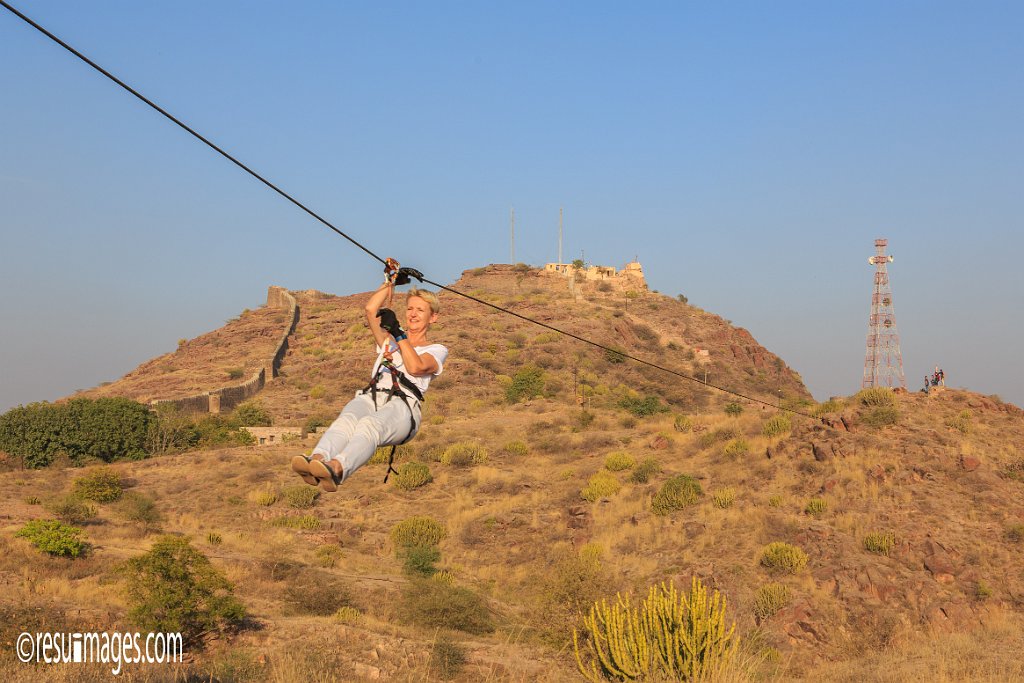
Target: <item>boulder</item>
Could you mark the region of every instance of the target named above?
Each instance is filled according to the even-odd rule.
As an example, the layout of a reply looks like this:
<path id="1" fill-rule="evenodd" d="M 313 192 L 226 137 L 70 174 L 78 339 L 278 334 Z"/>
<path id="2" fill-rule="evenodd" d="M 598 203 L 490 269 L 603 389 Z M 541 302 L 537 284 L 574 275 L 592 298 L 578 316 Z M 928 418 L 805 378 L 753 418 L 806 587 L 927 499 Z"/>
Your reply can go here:
<path id="1" fill-rule="evenodd" d="M 936 581 L 942 584 L 951 584 L 954 580 L 956 571 L 952 561 L 948 554 L 942 551 L 939 551 L 924 558 L 923 563 L 925 567 L 933 576 Z"/>
<path id="2" fill-rule="evenodd" d="M 971 472 L 977 470 L 981 463 L 979 459 L 972 456 L 961 456 L 959 464 L 964 471 Z"/>
<path id="3" fill-rule="evenodd" d="M 833 452 L 830 444 L 817 442 L 812 442 L 811 446 L 815 460 L 820 462 L 824 462 L 832 459 L 833 455 Z"/>
<path id="4" fill-rule="evenodd" d="M 669 440 L 666 436 L 662 435 L 658 435 L 650 442 L 649 447 L 654 450 L 663 450 L 667 448 L 670 444 Z"/>

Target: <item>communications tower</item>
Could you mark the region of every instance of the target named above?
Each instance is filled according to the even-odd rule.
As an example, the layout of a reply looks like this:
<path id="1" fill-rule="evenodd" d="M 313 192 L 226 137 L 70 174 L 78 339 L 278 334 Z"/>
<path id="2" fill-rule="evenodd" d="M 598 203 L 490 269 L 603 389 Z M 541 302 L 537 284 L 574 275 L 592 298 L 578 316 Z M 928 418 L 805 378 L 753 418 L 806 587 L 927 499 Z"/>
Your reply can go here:
<path id="1" fill-rule="evenodd" d="M 885 386 L 890 388 L 899 387 L 906 389 L 906 384 L 894 311 L 892 293 L 887 272 L 887 264 L 893 262 L 893 256 L 885 254 L 887 239 L 875 239 L 876 255 L 868 259 L 868 263 L 875 266 L 874 284 L 862 388 Z"/>

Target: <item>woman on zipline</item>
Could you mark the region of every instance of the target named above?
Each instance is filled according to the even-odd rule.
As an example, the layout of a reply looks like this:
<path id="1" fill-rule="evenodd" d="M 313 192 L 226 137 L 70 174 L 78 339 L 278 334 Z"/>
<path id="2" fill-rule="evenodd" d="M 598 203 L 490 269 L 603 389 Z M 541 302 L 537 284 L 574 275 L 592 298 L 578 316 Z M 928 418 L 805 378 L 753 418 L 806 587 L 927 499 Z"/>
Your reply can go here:
<path id="1" fill-rule="evenodd" d="M 406 330 L 402 329 L 394 312 L 382 305 L 391 299 L 395 285 L 409 284 L 411 276 L 422 281 L 422 274 L 411 268 L 397 268 L 398 264 L 388 259 L 385 282 L 373 294 L 365 307 L 365 315 L 378 352 L 370 384 L 357 393 L 323 435 L 309 457 L 297 455 L 292 458 L 291 467 L 307 483 L 331 492 L 371 458 L 378 447 L 400 445 L 412 439 L 418 431 L 421 420 L 421 401 L 432 379 L 441 374 L 449 351 L 443 344 L 429 344 L 425 335 L 439 316 L 439 300 L 435 293 L 414 287 L 407 292 L 406 315 Z"/>

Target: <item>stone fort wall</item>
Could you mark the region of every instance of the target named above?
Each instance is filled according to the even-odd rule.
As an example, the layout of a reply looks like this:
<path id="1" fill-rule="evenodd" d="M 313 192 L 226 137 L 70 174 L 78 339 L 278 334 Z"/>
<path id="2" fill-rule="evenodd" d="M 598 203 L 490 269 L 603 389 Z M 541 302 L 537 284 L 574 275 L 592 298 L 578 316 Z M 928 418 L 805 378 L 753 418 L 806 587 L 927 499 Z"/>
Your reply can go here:
<path id="1" fill-rule="evenodd" d="M 268 288 L 267 307 L 286 309 L 289 314 L 289 323 L 282 333 L 273 355 L 264 361 L 263 367 L 240 384 L 222 387 L 213 391 L 178 399 L 154 400 L 151 405 L 172 405 L 181 412 L 217 414 L 230 411 L 242 402 L 258 393 L 270 379 L 278 376 L 281 364 L 288 349 L 288 339 L 293 332 L 299 320 L 300 310 L 295 297 L 285 288 L 274 286 Z"/>

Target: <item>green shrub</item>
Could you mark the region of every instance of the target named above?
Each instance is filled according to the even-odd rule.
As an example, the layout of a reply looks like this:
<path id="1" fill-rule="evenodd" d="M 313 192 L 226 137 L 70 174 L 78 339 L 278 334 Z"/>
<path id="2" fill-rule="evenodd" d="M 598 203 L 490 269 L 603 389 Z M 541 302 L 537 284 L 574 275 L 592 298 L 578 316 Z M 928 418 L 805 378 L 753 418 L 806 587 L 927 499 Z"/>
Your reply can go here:
<path id="1" fill-rule="evenodd" d="M 462 442 L 451 445 L 447 448 L 441 456 L 441 464 L 461 467 L 478 464 L 486 463 L 489 459 L 489 454 L 487 450 L 484 446 L 470 442 Z"/>
<path id="2" fill-rule="evenodd" d="M 583 499 L 589 502 L 595 502 L 599 499 L 609 497 L 617 493 L 621 488 L 621 483 L 615 475 L 607 471 L 602 470 L 591 476 L 586 486 L 581 490 L 580 494 Z"/>
<path id="3" fill-rule="evenodd" d="M 335 621 L 342 624 L 352 624 L 358 622 L 362 617 L 362 613 L 360 612 L 354 607 L 345 605 L 339 608 L 333 615 Z"/>
<path id="4" fill-rule="evenodd" d="M 308 433 L 312 433 L 320 427 L 326 427 L 333 423 L 334 417 L 326 414 L 317 414 L 309 417 L 304 424 L 304 430 Z"/>
<path id="5" fill-rule="evenodd" d="M 819 417 L 828 413 L 832 413 L 841 410 L 843 406 L 843 402 L 830 399 L 828 401 L 818 404 L 811 409 L 811 414 L 816 417 Z"/>
<path id="6" fill-rule="evenodd" d="M 724 411 L 728 416 L 735 417 L 739 416 L 744 410 L 743 406 L 735 402 L 730 402 L 724 407 Z"/>
<path id="7" fill-rule="evenodd" d="M 432 576 L 436 571 L 436 563 L 440 560 L 441 554 L 437 546 L 431 545 L 416 545 L 397 549 L 397 555 L 402 560 L 403 568 L 407 574 L 428 577 Z"/>
<path id="8" fill-rule="evenodd" d="M 698 438 L 698 446 L 701 448 L 708 448 L 717 443 L 729 441 L 738 435 L 738 431 L 734 428 L 730 427 L 725 427 L 727 428 L 719 429 L 701 434 Z"/>
<path id="9" fill-rule="evenodd" d="M 956 417 L 950 419 L 945 423 L 948 427 L 956 429 L 965 435 L 971 432 L 973 413 L 968 408 L 959 413 Z"/>
<path id="10" fill-rule="evenodd" d="M 192 433 L 188 440 L 194 446 L 200 448 L 206 448 L 254 445 L 257 441 L 248 431 L 241 429 L 237 423 L 230 419 L 220 415 L 209 415 L 193 424 Z"/>
<path id="11" fill-rule="evenodd" d="M 286 486 L 282 491 L 282 495 L 286 503 L 291 507 L 297 509 L 307 509 L 313 507 L 320 495 L 319 489 L 306 485 Z"/>
<path id="12" fill-rule="evenodd" d="M 545 375 L 542 369 L 532 365 L 528 365 L 519 370 L 512 378 L 505 390 L 505 398 L 508 403 L 515 403 L 542 395 L 544 390 Z"/>
<path id="13" fill-rule="evenodd" d="M 737 458 L 748 453 L 750 449 L 748 442 L 740 437 L 729 442 L 723 450 L 723 454 L 727 457 L 732 458 Z"/>
<path id="14" fill-rule="evenodd" d="M 703 493 L 700 485 L 695 478 L 685 475 L 677 475 L 664 483 L 652 501 L 652 510 L 655 514 L 664 515 L 695 504 Z"/>
<path id="15" fill-rule="evenodd" d="M 625 362 L 626 357 L 623 351 L 612 348 L 604 350 L 604 356 L 606 361 L 612 364 L 619 364 Z"/>
<path id="16" fill-rule="evenodd" d="M 453 572 L 445 570 L 441 570 L 433 573 L 430 577 L 432 581 L 438 581 L 450 586 L 455 586 L 455 576 Z"/>
<path id="17" fill-rule="evenodd" d="M 668 412 L 669 408 L 661 403 L 660 399 L 656 396 L 650 396 L 636 397 L 627 395 L 622 397 L 618 402 L 618 406 L 626 410 L 636 417 L 645 417 L 664 412 Z"/>
<path id="18" fill-rule="evenodd" d="M 37 505 L 41 504 L 41 500 L 38 496 L 30 495 L 25 498 L 25 503 L 29 505 Z"/>
<path id="19" fill-rule="evenodd" d="M 77 398 L 58 404 L 36 403 L 12 409 L 0 416 L 0 450 L 21 458 L 27 468 L 45 467 L 59 454 L 66 454 L 75 463 L 90 458 L 111 461 L 117 459 L 140 459 L 146 456 L 147 436 L 152 416 L 147 406 L 125 398 L 116 397 L 95 399 Z"/>
<path id="20" fill-rule="evenodd" d="M 771 438 L 783 435 L 791 431 L 792 427 L 791 421 L 788 415 L 782 414 L 777 414 L 766 421 L 762 426 L 762 434 L 766 437 Z"/>
<path id="21" fill-rule="evenodd" d="M 768 502 L 769 507 L 776 508 L 782 508 L 784 501 L 784 497 L 780 494 L 774 494 L 769 497 Z"/>
<path id="22" fill-rule="evenodd" d="M 292 516 L 288 515 L 274 518 L 270 523 L 274 526 L 300 530 L 310 531 L 319 529 L 322 523 L 316 515 L 310 514 Z"/>
<path id="23" fill-rule="evenodd" d="M 891 389 L 884 387 L 872 387 L 863 389 L 854 396 L 855 400 L 864 406 L 896 407 L 897 403 L 896 395 Z"/>
<path id="24" fill-rule="evenodd" d="M 278 499 L 278 494 L 271 486 L 266 484 L 248 493 L 247 498 L 253 503 L 260 506 L 268 507 L 274 505 Z"/>
<path id="25" fill-rule="evenodd" d="M 762 556 L 760 561 L 761 565 L 771 570 L 786 573 L 797 573 L 803 570 L 808 562 L 808 557 L 800 548 L 783 542 L 773 542 L 763 549 Z"/>
<path id="26" fill-rule="evenodd" d="M 71 524 L 83 524 L 97 517 L 96 507 L 75 496 L 66 496 L 47 503 L 45 508 L 61 521 Z"/>
<path id="27" fill-rule="evenodd" d="M 577 630 L 573 629 L 573 649 L 579 670 L 588 681 L 618 680 L 699 681 L 719 680 L 721 673 L 727 671 L 738 649 L 740 639 L 735 633 L 735 624 L 726 625 L 726 601 L 716 590 L 711 596 L 701 581 L 694 576 L 689 593 L 679 592 L 672 583 L 653 586 L 638 608 L 632 605 L 631 595 L 618 595 L 611 605 L 604 599 L 594 603 L 583 621 L 584 630 L 582 646 Z"/>
<path id="28" fill-rule="evenodd" d="M 211 545 L 219 545 L 223 543 L 223 538 L 221 534 L 217 532 L 210 532 L 207 536 L 207 542 Z"/>
<path id="29" fill-rule="evenodd" d="M 887 406 L 876 406 L 861 418 L 865 424 L 872 427 L 881 427 L 893 425 L 897 423 L 899 418 L 899 412 L 895 407 Z"/>
<path id="30" fill-rule="evenodd" d="M 233 411 L 232 417 L 237 424 L 244 427 L 271 426 L 273 422 L 269 413 L 260 401 L 256 399 L 252 399 L 241 402 Z"/>
<path id="31" fill-rule="evenodd" d="M 343 555 L 343 551 L 340 545 L 333 543 L 330 543 L 319 546 L 316 550 L 314 554 L 316 562 L 320 567 L 330 568 L 335 566 L 337 562 Z"/>
<path id="32" fill-rule="evenodd" d="M 285 590 L 284 601 L 292 614 L 297 615 L 332 616 L 345 607 L 351 605 L 351 598 L 347 589 L 338 579 L 324 572 L 309 571 L 298 573 L 299 580 L 290 582 Z"/>
<path id="33" fill-rule="evenodd" d="M 691 418 L 685 415 L 677 415 L 674 419 L 673 425 L 675 430 L 682 433 L 688 433 L 692 431 L 693 425 Z"/>
<path id="34" fill-rule="evenodd" d="M 648 482 L 651 477 L 661 471 L 660 465 L 656 459 L 652 457 L 648 457 L 643 460 L 633 471 L 630 476 L 630 482 L 638 484 L 644 484 Z"/>
<path id="35" fill-rule="evenodd" d="M 310 399 L 323 399 L 326 395 L 326 387 L 322 384 L 318 384 L 310 389 L 309 394 Z"/>
<path id="36" fill-rule="evenodd" d="M 432 546 L 437 545 L 446 537 L 447 532 L 443 524 L 427 516 L 413 516 L 400 522 L 393 527 L 391 533 L 392 540 L 397 547 L 404 548 L 419 546 Z"/>
<path id="37" fill-rule="evenodd" d="M 1024 458 L 1019 458 L 1005 465 L 1000 471 L 1001 476 L 1005 478 L 1017 481 L 1024 482 Z"/>
<path id="38" fill-rule="evenodd" d="M 724 509 L 731 507 L 735 501 L 736 495 L 735 490 L 730 487 L 726 487 L 712 494 L 712 499 L 714 506 Z"/>
<path id="39" fill-rule="evenodd" d="M 892 532 L 871 532 L 866 534 L 863 540 L 863 545 L 866 550 L 873 553 L 884 555 L 888 555 L 895 544 L 895 534 Z"/>
<path id="40" fill-rule="evenodd" d="M 806 505 L 804 511 L 808 516 L 819 517 L 827 511 L 828 507 L 827 501 L 819 498 L 812 498 Z"/>
<path id="41" fill-rule="evenodd" d="M 74 480 L 73 485 L 73 494 L 80 498 L 103 503 L 117 501 L 124 492 L 120 475 L 112 469 L 105 467 L 96 469 L 85 475 Z"/>
<path id="42" fill-rule="evenodd" d="M 234 380 L 239 379 L 243 377 L 244 372 L 243 368 L 239 367 L 234 367 L 226 370 L 229 379 Z"/>
<path id="43" fill-rule="evenodd" d="M 160 403 L 154 408 L 146 439 L 146 450 L 151 455 L 161 455 L 185 451 L 196 446 L 199 439 L 198 429 L 192 416 L 184 412 L 172 403 Z"/>
<path id="44" fill-rule="evenodd" d="M 440 462 L 446 449 L 444 446 L 438 445 L 427 447 L 425 447 L 423 451 L 423 458 L 428 461 L 435 462 Z"/>
<path id="45" fill-rule="evenodd" d="M 429 467 L 425 464 L 417 462 L 409 462 L 399 465 L 396 469 L 397 473 L 394 478 L 394 482 L 397 487 L 404 490 L 411 490 L 423 486 L 432 481 L 432 476 Z"/>
<path id="46" fill-rule="evenodd" d="M 760 587 L 755 595 L 754 614 L 759 622 L 769 618 L 788 605 L 791 599 L 790 589 L 784 584 L 773 582 Z"/>
<path id="47" fill-rule="evenodd" d="M 507 443 L 504 447 L 504 452 L 511 456 L 521 457 L 527 455 L 529 451 L 527 444 L 525 442 L 518 440 Z"/>
<path id="48" fill-rule="evenodd" d="M 980 580 L 976 583 L 975 590 L 975 597 L 979 600 L 985 600 L 989 598 L 995 593 L 989 584 L 982 580 Z"/>
<path id="49" fill-rule="evenodd" d="M 595 419 L 595 414 L 584 409 L 580 411 L 577 416 L 576 423 L 580 429 L 585 429 L 591 425 Z"/>
<path id="50" fill-rule="evenodd" d="M 430 656 L 428 662 L 428 669 L 441 680 L 450 680 L 456 678 L 461 672 L 467 661 L 467 655 L 465 647 L 444 634 L 439 634 L 430 649 Z"/>
<path id="51" fill-rule="evenodd" d="M 403 590 L 402 598 L 398 608 L 398 622 L 403 623 L 410 623 L 427 628 L 443 628 L 462 631 L 476 635 L 492 633 L 495 628 L 490 612 L 481 598 L 466 588 L 449 586 L 441 582 L 424 579 L 410 581 Z"/>
<path id="52" fill-rule="evenodd" d="M 389 462 L 392 446 L 385 446 L 377 448 L 367 464 L 385 464 Z M 415 448 L 410 444 L 403 444 L 396 447 L 394 457 L 394 463 L 411 458 L 415 453 Z"/>
<path id="53" fill-rule="evenodd" d="M 614 472 L 621 471 L 633 468 L 636 464 L 634 458 L 628 453 L 624 451 L 616 451 L 609 454 L 606 458 L 604 464 L 605 469 Z"/>
<path id="54" fill-rule="evenodd" d="M 153 499 L 136 492 L 127 492 L 118 503 L 117 510 L 127 521 L 140 523 L 146 526 L 155 526 L 160 520 L 160 516 Z"/>
<path id="55" fill-rule="evenodd" d="M 578 553 L 567 548 L 556 550 L 550 561 L 538 577 L 538 583 L 542 609 L 539 615 L 538 631 L 544 641 L 560 647 L 567 644 L 565 629 L 567 624 L 574 623 L 590 604 L 611 588 L 602 567 L 601 556 L 603 550 L 598 544 L 586 544 Z"/>
<path id="56" fill-rule="evenodd" d="M 80 539 L 84 531 L 77 527 L 71 526 L 55 520 L 33 520 L 26 523 L 15 535 L 26 539 L 34 546 L 41 551 L 52 555 L 66 557 L 78 557 L 86 550 L 87 546 L 85 542 Z"/>
<path id="57" fill-rule="evenodd" d="M 1007 527 L 1005 533 L 1007 540 L 1016 543 L 1024 542 L 1024 524 L 1014 524 Z"/>

